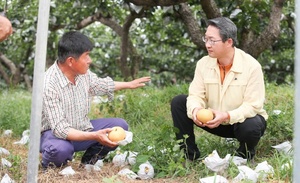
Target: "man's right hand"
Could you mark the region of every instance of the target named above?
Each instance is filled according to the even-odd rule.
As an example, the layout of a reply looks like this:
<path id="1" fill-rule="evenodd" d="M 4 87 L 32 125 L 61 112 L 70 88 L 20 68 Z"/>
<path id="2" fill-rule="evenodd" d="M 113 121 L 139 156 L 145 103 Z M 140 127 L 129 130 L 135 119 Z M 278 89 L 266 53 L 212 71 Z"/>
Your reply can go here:
<path id="1" fill-rule="evenodd" d="M 117 142 L 113 142 L 110 140 L 109 139 L 107 135 L 108 133 L 112 131 L 112 129 L 110 128 L 105 129 L 99 130 L 95 132 L 96 134 L 96 141 L 97 141 L 103 145 L 106 146 L 110 147 L 114 147 L 118 145 L 118 143 Z"/>
<path id="2" fill-rule="evenodd" d="M 114 147 L 118 145 L 118 143 L 110 141 L 108 138 L 107 134 L 111 131 L 112 131 L 112 128 L 108 128 L 96 131 L 82 131 L 71 128 L 68 133 L 67 140 L 76 141 L 94 140 L 105 146 L 112 147 Z"/>
<path id="3" fill-rule="evenodd" d="M 197 112 L 201 109 L 203 108 L 200 107 L 198 107 L 194 109 L 192 113 L 193 120 L 196 125 L 202 127 L 206 126 L 203 124 L 205 123 L 203 123 L 197 119 Z"/>

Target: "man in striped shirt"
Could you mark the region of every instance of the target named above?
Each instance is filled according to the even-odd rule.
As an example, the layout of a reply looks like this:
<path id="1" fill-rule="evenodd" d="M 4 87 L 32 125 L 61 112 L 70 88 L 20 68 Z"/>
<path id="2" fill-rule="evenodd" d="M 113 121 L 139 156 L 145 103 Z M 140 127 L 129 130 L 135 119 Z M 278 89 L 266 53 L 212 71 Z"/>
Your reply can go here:
<path id="1" fill-rule="evenodd" d="M 40 150 L 42 154 L 42 165 L 44 169 L 51 165 L 58 167 L 66 165 L 68 161 L 72 160 L 74 152 L 85 151 L 81 161 L 82 164 L 94 164 L 99 159 L 103 158 L 110 151 L 114 150 L 118 144 L 109 140 L 107 136 L 113 126 L 120 126 L 128 131 L 128 125 L 124 119 L 116 118 L 105 118 L 90 120 L 88 117 L 90 106 L 90 97 L 98 95 L 107 95 L 110 100 L 113 100 L 114 91 L 124 89 L 133 89 L 145 86 L 145 82 L 150 81 L 150 77 L 144 77 L 128 82 L 120 82 L 114 81 L 109 77 L 101 78 L 88 69 L 92 61 L 89 54 L 93 47 L 92 42 L 84 35 L 79 32 L 72 31 L 64 34 L 58 44 L 58 59 L 46 72 L 45 77 L 43 97 L 42 124 Z"/>

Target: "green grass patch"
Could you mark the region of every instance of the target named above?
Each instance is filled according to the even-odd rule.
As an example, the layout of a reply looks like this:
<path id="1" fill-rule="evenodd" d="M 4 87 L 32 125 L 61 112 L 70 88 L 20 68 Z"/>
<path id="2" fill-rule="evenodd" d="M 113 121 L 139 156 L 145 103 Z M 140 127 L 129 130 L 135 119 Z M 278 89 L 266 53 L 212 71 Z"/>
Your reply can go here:
<path id="1" fill-rule="evenodd" d="M 133 142 L 122 148 L 123 151 L 134 151 L 139 153 L 137 161 L 142 163 L 147 160 L 151 162 L 155 169 L 156 177 L 171 177 L 191 175 L 196 179 L 191 181 L 196 181 L 201 177 L 205 177 L 215 175 L 201 162 L 183 168 L 184 158 L 178 147 L 178 143 L 175 139 L 175 128 L 174 130 L 170 110 L 170 102 L 173 97 L 179 94 L 187 94 L 188 88 L 188 84 L 172 86 L 161 88 L 157 88 L 149 86 L 135 90 L 126 90 L 115 92 L 115 100 L 111 102 L 104 102 L 92 105 L 90 116 L 91 118 L 116 117 L 124 118 L 130 125 L 130 130 L 134 134 Z M 275 174 L 268 180 L 275 181 L 292 182 L 292 168 L 282 169 L 282 165 L 290 162 L 292 157 L 287 155 L 278 153 L 272 146 L 287 141 L 293 141 L 294 109 L 294 87 L 289 85 L 284 85 L 266 84 L 266 98 L 265 107 L 269 115 L 268 126 L 264 135 L 257 147 L 257 155 L 255 159 L 257 163 L 267 161 L 274 169 Z M 0 129 L 3 130 L 9 129 L 13 130 L 14 134 L 20 136 L 24 130 L 29 129 L 30 120 L 31 96 L 30 92 L 20 91 L 11 91 L 9 90 L 0 92 L 0 105 L 2 110 L 0 112 Z M 229 142 L 222 138 L 210 134 L 198 128 L 195 129 L 197 143 L 203 158 L 210 154 L 213 150 L 217 150 L 221 158 L 228 154 L 232 154 L 239 144 L 235 141 Z M 229 179 L 233 179 L 238 173 L 237 167 L 232 165 L 222 174 Z M 138 169 L 138 164 L 131 168 Z"/>
<path id="2" fill-rule="evenodd" d="M 15 136 L 22 135 L 22 131 L 29 129 L 30 124 L 31 98 L 31 93 L 27 92 L 28 91 L 16 90 L 5 90 L 0 92 L 0 98 L 0 130 L 7 130 L 9 129 L 13 131 L 13 135 L 17 135 Z"/>

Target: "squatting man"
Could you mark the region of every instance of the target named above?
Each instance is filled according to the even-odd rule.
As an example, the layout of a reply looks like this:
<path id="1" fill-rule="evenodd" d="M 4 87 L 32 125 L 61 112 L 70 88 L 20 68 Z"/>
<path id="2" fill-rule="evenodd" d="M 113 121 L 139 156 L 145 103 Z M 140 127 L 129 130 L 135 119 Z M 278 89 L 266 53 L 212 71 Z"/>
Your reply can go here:
<path id="1" fill-rule="evenodd" d="M 239 146 L 234 154 L 250 160 L 255 156 L 255 149 L 266 128 L 266 121 L 269 117 L 263 107 L 265 98 L 265 88 L 263 74 L 261 66 L 259 62 L 251 56 L 240 49 L 236 48 L 237 40 L 237 27 L 229 18 L 223 17 L 220 17 L 208 20 L 208 26 L 203 38 L 208 54 L 199 60 L 196 66 L 193 79 L 189 87 L 188 95 L 179 95 L 173 98 L 171 104 L 171 110 L 174 126 L 180 130 L 176 134 L 176 138 L 184 141 L 179 145 L 184 151 L 187 159 L 192 160 L 200 158 L 200 152 L 195 141 L 194 127 L 198 127 L 210 133 L 227 138 L 236 138 L 239 142 Z M 211 109 L 215 117 L 206 123 L 198 120 L 196 116 L 197 112 L 204 108 Z M 186 139 L 183 137 L 187 135 Z"/>

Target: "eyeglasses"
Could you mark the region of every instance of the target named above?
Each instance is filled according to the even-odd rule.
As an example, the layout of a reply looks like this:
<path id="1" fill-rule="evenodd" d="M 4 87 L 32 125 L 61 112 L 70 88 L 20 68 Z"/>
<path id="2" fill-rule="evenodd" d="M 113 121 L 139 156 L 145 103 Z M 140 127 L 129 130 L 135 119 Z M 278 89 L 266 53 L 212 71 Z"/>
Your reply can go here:
<path id="1" fill-rule="evenodd" d="M 203 42 L 206 43 L 208 42 L 212 47 L 216 42 L 223 41 L 221 40 L 212 40 L 205 37 L 202 37 Z"/>

